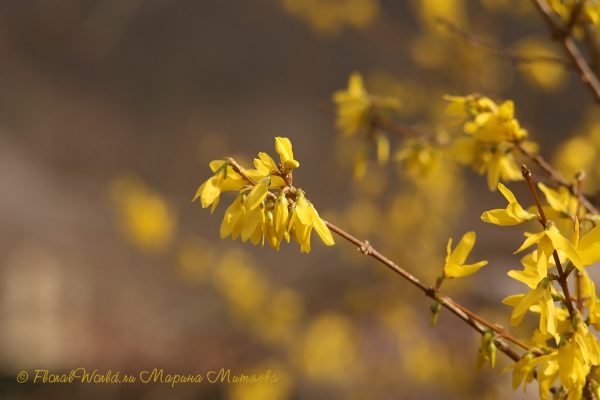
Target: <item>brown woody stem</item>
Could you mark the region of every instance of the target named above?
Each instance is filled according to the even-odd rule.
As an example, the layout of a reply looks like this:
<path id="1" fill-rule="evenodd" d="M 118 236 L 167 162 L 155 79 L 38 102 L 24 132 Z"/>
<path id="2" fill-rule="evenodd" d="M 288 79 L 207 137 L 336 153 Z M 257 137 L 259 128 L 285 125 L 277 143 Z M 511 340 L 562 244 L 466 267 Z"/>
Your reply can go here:
<path id="1" fill-rule="evenodd" d="M 572 302 L 572 299 L 568 285 L 568 275 L 565 274 L 560 261 L 557 251 L 553 250 L 553 255 L 559 276 L 558 282 L 562 289 L 566 299 L 569 299 L 565 303 L 572 319 L 574 317 L 575 313 Z M 527 182 L 533 196 L 541 218 L 541 224 L 545 230 L 548 226 L 548 221 L 542 206 L 536 189 L 532 179 L 531 171 L 523 163 L 522 168 L 522 173 Z"/>

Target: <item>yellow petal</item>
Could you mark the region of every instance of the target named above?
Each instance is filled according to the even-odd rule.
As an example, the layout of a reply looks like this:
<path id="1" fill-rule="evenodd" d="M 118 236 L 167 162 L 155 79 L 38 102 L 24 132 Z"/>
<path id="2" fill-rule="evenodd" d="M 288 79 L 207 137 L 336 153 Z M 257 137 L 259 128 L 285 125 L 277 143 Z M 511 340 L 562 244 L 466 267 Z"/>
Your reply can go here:
<path id="1" fill-rule="evenodd" d="M 511 314 L 511 320 L 510 322 L 513 327 L 519 325 L 527 311 L 531 306 L 537 304 L 540 299 L 544 296 L 545 289 L 540 285 L 535 289 L 525 295 L 519 303 L 513 310 Z"/>
<path id="2" fill-rule="evenodd" d="M 316 209 L 310 204 L 309 210 L 311 213 L 312 225 L 315 230 L 319 236 L 328 247 L 334 245 L 334 241 L 331 232 L 320 217 Z"/>
<path id="3" fill-rule="evenodd" d="M 236 223 L 240 217 L 244 214 L 245 210 L 240 200 L 236 199 L 228 208 L 225 213 L 225 215 L 220 228 L 220 237 L 223 239 L 230 235 L 233 231 Z"/>
<path id="4" fill-rule="evenodd" d="M 516 254 L 520 252 L 538 242 L 546 235 L 546 231 L 536 234 L 531 236 L 527 238 L 521 247 L 512 254 Z"/>
<path id="5" fill-rule="evenodd" d="M 475 243 L 476 237 L 476 233 L 472 231 L 464 234 L 459 243 L 450 256 L 449 261 L 450 263 L 460 265 L 464 264 Z"/>
<path id="6" fill-rule="evenodd" d="M 299 163 L 294 159 L 291 142 L 288 138 L 276 137 L 275 140 L 275 145 L 277 153 L 280 155 L 281 164 L 287 169 L 291 169 L 299 167 Z"/>
<path id="7" fill-rule="evenodd" d="M 487 211 L 481 215 L 481 219 L 485 222 L 495 224 L 501 226 L 509 226 L 516 225 L 524 223 L 514 218 L 508 214 L 507 210 L 503 209 L 497 209 L 493 210 Z"/>
<path id="8" fill-rule="evenodd" d="M 249 193 L 247 199 L 246 197 L 245 206 L 246 210 L 252 210 L 256 208 L 264 200 L 267 195 L 270 182 L 270 176 L 261 180 Z"/>
<path id="9" fill-rule="evenodd" d="M 444 275 L 446 278 L 450 278 L 463 277 L 471 274 L 475 272 L 489 263 L 486 261 L 482 261 L 477 263 L 469 265 L 461 265 L 461 266 L 454 264 L 446 264 L 444 271 Z"/>
<path id="10" fill-rule="evenodd" d="M 571 261 L 575 267 L 581 271 L 583 270 L 583 266 L 579 255 L 573 246 L 570 241 L 563 237 L 555 227 L 554 227 L 546 231 L 548 237 L 550 238 L 555 249 L 562 250 L 565 254 Z"/>

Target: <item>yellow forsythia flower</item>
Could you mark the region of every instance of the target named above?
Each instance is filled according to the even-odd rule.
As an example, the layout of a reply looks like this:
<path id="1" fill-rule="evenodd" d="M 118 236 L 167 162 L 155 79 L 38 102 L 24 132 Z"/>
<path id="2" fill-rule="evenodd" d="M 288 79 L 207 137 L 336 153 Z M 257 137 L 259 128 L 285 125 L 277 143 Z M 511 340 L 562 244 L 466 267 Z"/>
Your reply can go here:
<path id="1" fill-rule="evenodd" d="M 259 183 L 252 188 L 247 197 L 245 203 L 245 208 L 249 211 L 254 209 L 263 202 L 267 195 L 271 179 L 270 175 L 265 176 Z"/>
<path id="2" fill-rule="evenodd" d="M 494 368 L 496 359 L 496 346 L 494 342 L 494 334 L 491 330 L 487 330 L 482 336 L 480 342 L 480 349 L 479 347 L 476 363 L 476 372 L 480 371 L 485 362 L 489 360 L 491 368 Z"/>
<path id="3" fill-rule="evenodd" d="M 549 228 L 539 233 L 529 236 L 522 245 L 514 254 L 518 253 L 536 243 L 538 244 L 537 255 L 537 265 L 539 272 L 542 276 L 546 275 L 548 260 L 553 254 L 554 250 L 561 250 L 569 260 L 570 259 L 574 266 L 581 271 L 583 271 L 583 264 L 576 249 L 571 242 L 561 235 L 557 228 L 552 225 Z"/>
<path id="4" fill-rule="evenodd" d="M 438 167 L 442 158 L 442 152 L 440 149 L 429 143 L 425 143 L 420 141 L 410 141 L 406 147 L 398 151 L 395 155 L 395 160 L 402 162 L 403 169 L 411 175 L 424 179 L 431 177 Z"/>
<path id="5" fill-rule="evenodd" d="M 350 77 L 347 90 L 342 90 L 336 91 L 333 95 L 333 101 L 337 107 L 337 115 L 336 126 L 345 136 L 350 136 L 360 129 L 369 127 L 371 120 L 370 110 L 372 106 L 375 102 L 381 114 L 400 107 L 400 103 L 397 99 L 390 97 L 375 97 L 368 94 L 364 87 L 362 77 L 359 73 L 353 72 Z"/>
<path id="6" fill-rule="evenodd" d="M 559 374 L 562 386 L 568 391 L 571 392 L 568 399 L 578 399 L 582 398 L 582 390 L 586 380 L 587 371 L 582 362 L 581 358 L 582 356 L 580 352 L 577 352 L 575 347 L 571 342 L 565 341 L 558 347 L 557 358 L 559 369 Z"/>
<path id="7" fill-rule="evenodd" d="M 209 166 L 215 174 L 208 180 L 201 185 L 192 201 L 192 202 L 199 198 L 203 208 L 206 208 L 212 204 L 211 214 L 213 212 L 219 202 L 220 194 L 225 191 L 241 189 L 247 183 L 240 175 L 233 171 L 232 167 L 223 160 L 215 160 L 210 162 Z"/>
<path id="8" fill-rule="evenodd" d="M 283 167 L 290 170 L 299 167 L 299 162 L 294 159 L 291 142 L 288 138 L 276 137 L 275 147 L 277 152 L 280 156 L 281 163 Z"/>
<path id="9" fill-rule="evenodd" d="M 124 234 L 135 244 L 143 250 L 154 252 L 165 250 L 172 240 L 177 224 L 177 218 L 175 210 L 170 207 L 163 197 L 146 186 L 142 180 L 136 177 L 121 177 L 112 181 L 110 185 L 110 192 L 119 215 L 119 221 Z"/>
<path id="10" fill-rule="evenodd" d="M 522 320 L 529 308 L 535 305 L 540 305 L 541 311 L 539 329 L 544 334 L 548 333 L 554 336 L 557 332 L 557 315 L 553 299 L 551 293 L 551 284 L 546 277 L 539 282 L 537 287 L 530 292 L 524 295 L 518 295 L 510 296 L 502 301 L 503 303 L 514 307 L 511 316 L 510 322 L 512 326 L 518 326 Z"/>
<path id="11" fill-rule="evenodd" d="M 449 239 L 447 249 L 446 263 L 444 267 L 444 278 L 450 278 L 461 277 L 469 275 L 475 272 L 489 262 L 485 261 L 481 261 L 477 263 L 469 265 L 464 265 L 465 262 L 475 243 L 476 237 L 476 233 L 472 231 L 463 235 L 457 247 L 453 250 L 451 248 L 452 242 L 452 238 Z"/>
<path id="12" fill-rule="evenodd" d="M 474 131 L 469 133 L 473 133 L 476 139 L 485 142 L 496 142 L 522 140 L 527 137 L 527 131 L 521 128 L 518 121 L 514 117 L 514 104 L 511 100 L 507 100 L 503 104 L 499 106 L 496 112 L 484 112 L 477 115 L 474 121 Z"/>
<path id="13" fill-rule="evenodd" d="M 509 203 L 506 209 L 496 209 L 484 212 L 480 218 L 485 222 L 495 224 L 501 226 L 507 226 L 520 224 L 528 222 L 533 219 L 535 215 L 524 210 L 520 204 L 517 201 L 513 193 L 507 188 L 503 184 L 499 183 L 498 188 L 503 195 L 507 199 Z"/>
<path id="14" fill-rule="evenodd" d="M 364 87 L 362 76 L 355 72 L 350 76 L 347 90 L 341 90 L 334 93 L 333 100 L 337 107 L 337 116 L 336 125 L 339 130 L 349 137 L 359 129 L 368 125 L 369 121 L 368 111 L 371 105 L 369 96 Z"/>
<path id="15" fill-rule="evenodd" d="M 578 204 L 576 197 L 572 196 L 568 188 L 562 186 L 555 190 L 548 187 L 542 183 L 539 183 L 538 186 L 545 196 L 550 206 L 552 211 L 545 209 L 545 213 L 548 219 L 566 218 L 570 218 L 576 213 Z"/>
<path id="16" fill-rule="evenodd" d="M 523 283 L 530 287 L 531 289 L 535 289 L 539 283 L 546 275 L 541 275 L 537 267 L 537 252 L 535 251 L 525 256 L 521 259 L 521 263 L 525 269 L 521 270 L 512 270 L 507 273 L 507 275 L 514 279 Z M 554 261 L 551 258 L 550 261 Z"/>
<path id="17" fill-rule="evenodd" d="M 296 205 L 293 211 L 289 226 L 291 235 L 301 246 L 301 252 L 310 252 L 310 238 L 311 230 L 314 228 L 325 244 L 329 246 L 334 244 L 333 238 L 330 231 L 319 216 L 315 208 L 305 197 L 302 191 L 298 190 Z"/>
<path id="18" fill-rule="evenodd" d="M 575 228 L 575 232 L 573 242 L 575 248 L 581 260 L 582 265 L 587 266 L 591 265 L 600 260 L 600 225 L 598 225 L 586 234 L 579 240 L 579 226 L 578 219 L 576 219 Z"/>
<path id="19" fill-rule="evenodd" d="M 497 105 L 490 99 L 486 97 L 481 97 L 472 95 L 462 96 L 456 96 L 444 95 L 443 98 L 451 103 L 445 107 L 445 113 L 450 116 L 463 117 L 474 117 L 483 112 L 497 112 Z"/>
<path id="20" fill-rule="evenodd" d="M 481 156 L 481 164 L 479 168 L 479 172 L 481 175 L 487 172 L 487 181 L 488 187 L 491 191 L 495 191 L 500 180 L 507 181 L 519 181 L 524 179 L 522 175 L 521 170 L 515 163 L 513 155 L 501 146 L 499 145 L 493 151 L 489 150 L 484 152 Z"/>
<path id="21" fill-rule="evenodd" d="M 530 362 L 535 359 L 534 358 L 531 352 L 527 351 L 520 360 L 506 367 L 502 372 L 503 373 L 513 368 L 512 381 L 512 387 L 514 391 L 523 383 L 524 390 L 526 393 L 526 385 L 534 379 L 535 368 L 538 364 Z M 535 360 L 538 362 L 540 360 Z"/>
<path id="22" fill-rule="evenodd" d="M 260 153 L 254 161 L 255 170 L 239 169 L 240 173 L 233 172 L 233 165 L 238 165 L 232 160 L 211 162 L 210 167 L 216 174 L 201 186 L 194 199 L 200 198 L 204 208 L 213 203 L 213 210 L 219 200 L 221 192 L 228 190 L 239 190 L 239 194 L 227 209 L 220 227 L 220 235 L 223 239 L 231 235 L 234 240 L 239 236 L 245 242 L 249 240 L 255 245 L 260 243 L 264 247 L 265 239 L 269 245 L 278 251 L 283 239 L 289 242 L 291 236 L 301 245 L 301 252 L 310 252 L 310 238 L 313 228 L 326 245 L 332 246 L 334 242 L 331 232 L 314 207 L 306 198 L 303 191 L 295 188 L 291 185 L 292 171 L 300 165 L 294 158 L 291 141 L 287 138 L 275 137 L 275 148 L 280 156 L 281 164 L 277 165 L 267 153 Z M 279 190 L 279 194 L 271 193 L 271 189 Z"/>

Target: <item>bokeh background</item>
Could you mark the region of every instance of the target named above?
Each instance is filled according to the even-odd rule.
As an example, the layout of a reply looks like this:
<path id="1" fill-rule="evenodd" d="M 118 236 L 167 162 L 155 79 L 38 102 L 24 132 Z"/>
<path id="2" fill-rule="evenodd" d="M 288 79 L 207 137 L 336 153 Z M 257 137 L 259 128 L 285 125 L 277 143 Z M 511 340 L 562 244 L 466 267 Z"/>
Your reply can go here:
<path id="1" fill-rule="evenodd" d="M 297 244 L 283 245 L 280 252 L 218 237 L 227 194 L 213 215 L 190 201 L 199 185 L 210 176 L 209 161 L 230 155 L 248 167 L 259 150 L 275 155 L 273 136 L 289 136 L 301 166 L 294 178 L 324 217 L 371 244 L 430 285 L 442 271 L 447 239 L 473 229 L 479 233 L 472 260 L 488 259 L 491 263 L 474 276 L 444 284 L 445 293 L 507 328 L 510 308 L 500 305 L 501 298 L 525 290 L 505 275 L 520 266 L 513 252 L 522 241 L 522 229 L 487 226 L 478 218 L 484 210 L 505 206 L 501 194 L 488 192 L 485 179 L 467 169 L 447 166 L 423 183 L 402 172 L 396 163 L 381 167 L 372 162 L 364 179 L 352 180 L 353 157 L 361 135 L 348 140 L 335 131 L 331 93 L 346 86 L 350 72 L 361 71 L 369 91 L 400 98 L 399 120 L 438 134 L 456 135 L 462 129 L 443 114 L 443 94 L 481 93 L 500 101 L 514 99 L 519 121 L 541 145 L 541 154 L 557 162 L 569 178 L 580 166 L 588 167 L 587 191 L 594 194 L 595 159 L 600 143 L 600 124 L 590 97 L 577 76 L 550 64 L 514 65 L 509 61 L 470 46 L 434 22 L 440 15 L 483 37 L 519 51 L 561 55 L 528 0 L 256 0 L 198 1 L 168 0 L 0 0 L 0 385 L 0 396 L 9 399 L 223 399 L 234 400 L 443 398 L 448 399 L 537 398 L 537 386 L 531 384 L 528 395 L 510 390 L 510 374 L 498 375 L 509 360 L 499 354 L 497 367 L 474 374 L 479 335 L 448 312 L 442 311 L 435 329 L 429 329 L 429 300 L 414 288 L 340 239 L 332 249 L 313 239 L 313 252 L 301 255 Z M 234 373 L 272 370 L 281 380 L 272 385 L 182 384 L 16 384 L 18 372 L 45 369 L 58 374 L 80 367 L 135 375 L 154 368 L 188 376 L 227 367 Z M 510 188 L 529 205 L 525 184 L 513 183 Z"/>

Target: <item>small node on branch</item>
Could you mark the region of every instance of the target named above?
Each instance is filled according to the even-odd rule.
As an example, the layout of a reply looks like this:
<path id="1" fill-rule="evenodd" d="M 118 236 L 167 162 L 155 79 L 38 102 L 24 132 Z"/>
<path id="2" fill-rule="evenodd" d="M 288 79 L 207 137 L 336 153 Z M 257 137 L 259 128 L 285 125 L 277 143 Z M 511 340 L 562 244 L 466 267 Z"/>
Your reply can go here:
<path id="1" fill-rule="evenodd" d="M 368 255 L 372 254 L 372 251 L 373 249 L 368 240 L 365 240 L 362 245 L 358 248 L 358 251 L 362 252 L 363 254 Z"/>

